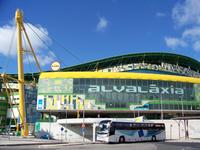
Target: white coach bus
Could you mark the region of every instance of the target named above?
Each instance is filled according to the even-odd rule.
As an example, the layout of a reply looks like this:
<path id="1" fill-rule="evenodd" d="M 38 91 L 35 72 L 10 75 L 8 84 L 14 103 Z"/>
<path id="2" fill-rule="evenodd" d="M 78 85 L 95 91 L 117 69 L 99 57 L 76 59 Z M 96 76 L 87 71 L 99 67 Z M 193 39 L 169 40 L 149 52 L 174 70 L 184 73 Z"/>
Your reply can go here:
<path id="1" fill-rule="evenodd" d="M 97 140 L 109 143 L 121 143 L 128 142 L 147 141 L 161 141 L 165 140 L 165 125 L 162 123 L 147 123 L 127 122 L 123 122 L 107 120 L 104 120 L 100 122 L 97 130 Z"/>

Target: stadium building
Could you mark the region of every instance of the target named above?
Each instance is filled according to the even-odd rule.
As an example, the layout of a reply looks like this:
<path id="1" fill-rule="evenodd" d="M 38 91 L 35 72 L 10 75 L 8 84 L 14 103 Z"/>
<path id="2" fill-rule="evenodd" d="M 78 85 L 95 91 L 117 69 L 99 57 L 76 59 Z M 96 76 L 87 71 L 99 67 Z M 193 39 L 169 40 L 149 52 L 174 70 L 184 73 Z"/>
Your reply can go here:
<path id="1" fill-rule="evenodd" d="M 54 115 L 58 118 L 65 118 L 67 113 L 69 118 L 79 117 L 83 115 L 86 117 L 124 117 L 135 117 L 143 115 L 150 119 L 166 119 L 183 116 L 196 116 L 200 114 L 200 62 L 194 59 L 181 55 L 166 53 L 140 53 L 138 54 L 131 54 L 108 58 L 87 63 L 62 69 L 58 72 L 46 72 L 41 74 L 39 78 L 38 85 L 37 110 L 43 114 L 49 114 Z"/>
<path id="2" fill-rule="evenodd" d="M 0 132 L 2 132 L 5 127 L 7 123 L 7 117 L 6 119 L 7 113 L 8 103 L 6 93 L 3 93 L 1 90 L 0 95 Z"/>

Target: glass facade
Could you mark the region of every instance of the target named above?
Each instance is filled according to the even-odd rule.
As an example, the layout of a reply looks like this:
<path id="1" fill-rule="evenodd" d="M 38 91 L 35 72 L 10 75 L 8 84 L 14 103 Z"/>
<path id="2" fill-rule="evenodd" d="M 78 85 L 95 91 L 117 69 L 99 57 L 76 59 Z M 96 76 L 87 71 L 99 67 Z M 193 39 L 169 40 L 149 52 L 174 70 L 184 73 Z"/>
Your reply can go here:
<path id="1" fill-rule="evenodd" d="M 40 112 L 39 114 L 36 110 L 36 106 L 37 102 L 36 103 L 37 97 L 37 89 L 35 87 L 31 87 L 27 86 L 25 88 L 25 105 L 26 115 L 26 119 L 27 123 L 33 123 L 37 121 L 40 117 Z"/>
<path id="2" fill-rule="evenodd" d="M 167 110 L 200 110 L 200 85 L 198 84 L 180 82 L 168 81 L 147 80 L 125 79 L 83 78 L 41 78 L 39 82 L 38 90 L 37 107 L 38 110 L 79 110 L 83 109 L 90 110 L 156 110 L 160 109 Z"/>
<path id="3" fill-rule="evenodd" d="M 6 117 L 7 113 L 8 103 L 6 95 L 6 93 L 0 93 L 0 132 L 4 130 L 6 125 Z"/>

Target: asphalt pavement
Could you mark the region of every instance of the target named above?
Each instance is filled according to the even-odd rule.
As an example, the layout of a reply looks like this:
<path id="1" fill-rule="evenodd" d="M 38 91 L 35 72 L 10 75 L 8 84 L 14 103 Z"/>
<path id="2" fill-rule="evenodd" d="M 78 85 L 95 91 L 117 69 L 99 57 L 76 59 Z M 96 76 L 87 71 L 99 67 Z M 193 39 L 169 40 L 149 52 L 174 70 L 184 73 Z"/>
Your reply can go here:
<path id="1" fill-rule="evenodd" d="M 44 145 L 33 145 L 15 146 L 8 146 L 0 147 L 0 149 L 5 150 L 35 150 L 42 149 L 47 150 L 45 149 L 52 150 L 95 150 L 138 150 L 200 150 L 200 144 L 198 143 L 191 143 L 185 142 L 187 143 L 177 142 L 139 142 L 141 143 L 136 143 L 118 144 L 88 144 L 74 145 L 62 144 Z"/>
<path id="2" fill-rule="evenodd" d="M 91 142 L 89 143 L 68 143 L 63 141 L 57 140 L 53 140 L 37 139 L 33 137 L 23 138 L 24 137 L 8 136 L 0 136 L 0 149 L 7 150 L 33 150 L 42 149 L 55 150 L 59 149 L 62 150 L 69 149 L 69 148 L 73 150 L 103 150 L 101 149 L 108 150 L 159 150 L 200 150 L 200 140 L 198 139 L 191 139 L 171 140 L 167 140 L 164 142 L 139 142 L 135 143 L 115 144 L 111 144 L 95 143 L 95 144 Z"/>

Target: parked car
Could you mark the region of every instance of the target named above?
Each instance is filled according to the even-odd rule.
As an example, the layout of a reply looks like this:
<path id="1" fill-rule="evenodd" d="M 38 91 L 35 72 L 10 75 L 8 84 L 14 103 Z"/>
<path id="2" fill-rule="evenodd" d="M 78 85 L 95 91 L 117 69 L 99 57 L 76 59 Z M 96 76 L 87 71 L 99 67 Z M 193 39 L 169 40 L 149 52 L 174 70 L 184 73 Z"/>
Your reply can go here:
<path id="1" fill-rule="evenodd" d="M 41 139 L 52 139 L 50 140 L 54 139 L 48 134 L 43 134 L 45 135 L 41 135 L 40 138 Z"/>

